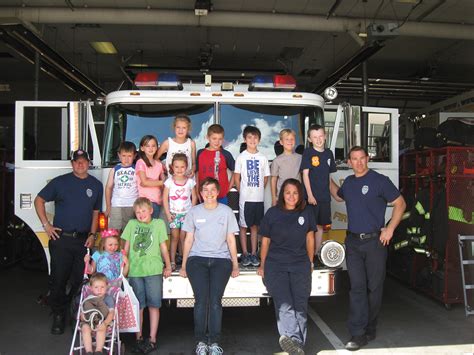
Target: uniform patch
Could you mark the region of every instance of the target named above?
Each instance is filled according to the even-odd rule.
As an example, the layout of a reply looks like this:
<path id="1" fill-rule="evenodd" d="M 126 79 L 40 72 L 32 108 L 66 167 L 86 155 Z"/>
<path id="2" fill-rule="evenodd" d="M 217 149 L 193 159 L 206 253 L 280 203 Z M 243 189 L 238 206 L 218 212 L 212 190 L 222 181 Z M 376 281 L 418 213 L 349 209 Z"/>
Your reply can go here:
<path id="1" fill-rule="evenodd" d="M 327 161 L 328 166 L 331 166 L 331 158 L 328 158 Z"/>
<path id="2" fill-rule="evenodd" d="M 318 156 L 313 156 L 312 159 L 312 166 L 316 167 L 320 165 L 320 161 Z"/>
<path id="3" fill-rule="evenodd" d="M 93 192 L 89 187 L 87 190 L 86 188 L 86 193 L 89 198 L 91 198 L 93 194 Z"/>
<path id="4" fill-rule="evenodd" d="M 302 216 L 301 215 L 298 219 L 298 223 L 301 225 L 303 225 L 305 221 L 304 217 Z"/>
<path id="5" fill-rule="evenodd" d="M 366 185 L 364 185 L 361 190 L 362 194 L 364 194 L 364 195 L 368 193 L 369 189 L 370 188 Z"/>

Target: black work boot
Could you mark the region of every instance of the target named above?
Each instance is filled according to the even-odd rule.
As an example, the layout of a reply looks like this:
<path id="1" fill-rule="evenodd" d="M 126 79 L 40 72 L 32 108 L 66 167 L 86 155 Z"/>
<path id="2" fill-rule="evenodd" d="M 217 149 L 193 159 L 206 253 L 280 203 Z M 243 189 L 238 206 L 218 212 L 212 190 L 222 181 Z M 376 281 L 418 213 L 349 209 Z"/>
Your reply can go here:
<path id="1" fill-rule="evenodd" d="M 358 350 L 363 346 L 367 344 L 367 339 L 365 333 L 364 335 L 358 336 L 352 336 L 345 346 L 345 350 L 346 349 L 350 351 L 354 351 Z"/>
<path id="2" fill-rule="evenodd" d="M 51 330 L 51 334 L 58 335 L 59 335 L 64 333 L 65 323 L 65 319 L 64 314 L 56 313 L 54 314 L 53 315 L 53 322 Z"/>

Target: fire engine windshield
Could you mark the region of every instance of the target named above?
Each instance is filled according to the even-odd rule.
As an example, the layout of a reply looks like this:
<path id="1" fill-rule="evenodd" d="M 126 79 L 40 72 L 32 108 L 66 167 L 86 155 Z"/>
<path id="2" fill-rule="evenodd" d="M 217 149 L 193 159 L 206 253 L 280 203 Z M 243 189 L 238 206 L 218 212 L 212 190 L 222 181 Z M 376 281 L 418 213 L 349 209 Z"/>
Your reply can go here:
<path id="1" fill-rule="evenodd" d="M 192 139 L 197 140 L 202 136 L 203 141 L 207 131 L 207 127 L 215 121 L 214 116 L 215 111 L 214 104 L 186 104 L 178 103 L 176 104 L 118 104 L 110 105 L 107 110 L 107 118 L 105 131 L 104 150 L 104 165 L 109 166 L 118 162 L 117 151 L 120 144 L 123 140 L 132 141 L 139 149 L 139 142 L 144 135 L 150 134 L 155 136 L 158 140 L 160 144 L 169 137 L 174 137 L 173 125 L 173 121 L 176 115 L 180 113 L 186 114 L 191 118 L 192 124 L 192 129 L 190 133 Z"/>
<path id="2" fill-rule="evenodd" d="M 218 104 L 214 103 L 204 104 L 178 103 L 169 104 L 113 104 L 108 107 L 104 143 L 104 166 L 110 166 L 118 162 L 117 149 L 123 140 L 133 141 L 138 146 L 141 138 L 148 133 L 157 137 L 159 143 L 174 135 L 172 124 L 175 116 L 180 113 L 185 113 L 191 118 L 192 124 L 191 138 L 195 140 L 197 149 L 205 148 L 207 141 L 206 136 L 209 125 L 219 123 L 225 127 L 225 140 L 223 146 L 236 157 L 241 150 L 243 141 L 242 132 L 246 125 L 253 125 L 259 128 L 262 134 L 259 149 L 270 161 L 276 157 L 275 144 L 279 139 L 279 132 L 285 128 L 292 128 L 296 133 L 296 146 L 302 149 L 305 143 L 306 132 L 310 124 L 323 124 L 323 109 L 316 106 L 299 106 L 248 104 Z"/>
<path id="3" fill-rule="evenodd" d="M 242 147 L 243 140 L 242 133 L 245 126 L 250 125 L 256 126 L 261 132 L 261 139 L 258 148 L 260 152 L 266 156 L 270 161 L 276 157 L 275 144 L 279 139 L 279 133 L 282 129 L 287 128 L 293 129 L 296 133 L 296 146 L 299 146 L 298 151 L 304 147 L 306 134 L 309 124 L 323 124 L 323 112 L 321 108 L 312 106 L 292 106 L 245 104 L 243 105 L 221 104 L 219 114 L 220 122 L 225 128 L 225 133 L 226 149 L 230 151 L 236 158 Z"/>

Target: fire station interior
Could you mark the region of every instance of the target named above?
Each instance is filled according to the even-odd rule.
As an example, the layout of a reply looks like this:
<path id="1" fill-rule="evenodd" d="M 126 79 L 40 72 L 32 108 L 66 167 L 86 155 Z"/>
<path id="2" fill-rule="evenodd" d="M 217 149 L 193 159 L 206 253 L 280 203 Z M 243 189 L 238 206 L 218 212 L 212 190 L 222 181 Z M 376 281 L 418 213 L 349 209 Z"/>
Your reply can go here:
<path id="1" fill-rule="evenodd" d="M 48 282 L 48 265 L 43 246 L 27 222 L 16 216 L 15 155 L 36 162 L 65 153 L 51 150 L 52 143 L 60 141 L 56 124 L 47 121 L 47 109 L 38 124 L 24 124 L 23 147 L 16 147 L 18 102 L 87 102 L 92 109 L 99 147 L 104 145 L 105 98 L 111 91 L 138 90 L 135 79 L 140 73 L 175 73 L 182 84 L 229 83 L 249 86 L 257 76 L 273 77 L 280 75 L 293 77 L 297 92 L 319 94 L 329 109 L 324 118 L 330 136 L 334 127 L 335 113 L 340 103 L 360 114 L 360 144 L 367 148 L 372 162 L 392 162 L 396 167 L 396 183 L 407 203 L 405 214 L 388 247 L 387 274 L 376 339 L 358 351 L 362 354 L 473 354 L 474 348 L 474 2 L 470 0 L 129 0 L 1 0 L 0 6 L 0 181 L 2 198 L 0 202 L 0 272 L 3 288 L 0 300 L 0 354 L 63 354 L 69 351 L 73 333 L 68 327 L 62 335 L 50 335 L 51 313 L 47 304 Z M 228 354 L 281 354 L 274 311 L 270 299 L 263 299 L 258 307 L 225 307 L 223 313 L 222 346 Z M 350 337 L 346 324 L 349 307 L 350 282 L 344 264 L 338 268 L 337 291 L 333 296 L 311 297 L 309 303 L 306 354 L 326 354 L 347 353 L 343 346 Z M 178 308 L 174 302 L 163 302 L 156 354 L 191 354 L 194 346 L 192 308 Z M 365 113 L 363 107 L 391 109 L 398 113 L 398 126 Z M 127 355 L 135 337 L 125 332 L 121 337 Z M 344 165 L 346 141 L 336 148 L 336 157 Z M 392 136 L 398 136 L 398 148 L 393 152 L 390 142 Z M 37 119 L 30 111 L 30 123 Z"/>

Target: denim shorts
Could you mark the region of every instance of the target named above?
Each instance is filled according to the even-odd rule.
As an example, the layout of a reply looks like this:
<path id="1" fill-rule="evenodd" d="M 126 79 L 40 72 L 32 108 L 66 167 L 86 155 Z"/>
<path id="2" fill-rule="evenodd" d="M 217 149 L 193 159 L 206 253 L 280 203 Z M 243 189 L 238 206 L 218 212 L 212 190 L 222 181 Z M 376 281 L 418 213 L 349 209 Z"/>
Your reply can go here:
<path id="1" fill-rule="evenodd" d="M 158 275 L 149 276 L 143 277 L 129 277 L 128 279 L 131 286 L 140 304 L 140 309 L 147 307 L 161 308 L 162 293 L 163 281 L 162 274 Z"/>
<path id="2" fill-rule="evenodd" d="M 153 211 L 152 218 L 154 219 L 158 219 L 160 215 L 161 206 L 154 202 L 152 202 Z"/>

